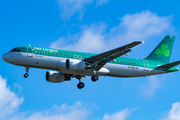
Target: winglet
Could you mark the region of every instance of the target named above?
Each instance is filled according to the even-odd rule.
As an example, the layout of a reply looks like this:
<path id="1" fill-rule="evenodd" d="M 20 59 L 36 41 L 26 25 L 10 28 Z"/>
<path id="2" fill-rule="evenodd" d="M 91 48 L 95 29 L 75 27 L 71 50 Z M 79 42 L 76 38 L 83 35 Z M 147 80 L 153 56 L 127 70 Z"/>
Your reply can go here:
<path id="1" fill-rule="evenodd" d="M 145 40 L 144 40 L 142 41 L 140 42 L 144 44 L 145 44 Z"/>

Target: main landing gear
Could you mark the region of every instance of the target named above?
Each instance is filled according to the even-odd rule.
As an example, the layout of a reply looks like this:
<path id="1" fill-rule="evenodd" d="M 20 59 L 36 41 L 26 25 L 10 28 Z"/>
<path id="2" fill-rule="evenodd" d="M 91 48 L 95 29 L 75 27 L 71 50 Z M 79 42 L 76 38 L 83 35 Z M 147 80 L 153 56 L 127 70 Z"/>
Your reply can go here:
<path id="1" fill-rule="evenodd" d="M 92 81 L 94 82 L 98 80 L 99 78 L 99 76 L 97 75 L 93 75 L 91 78 Z"/>
<path id="2" fill-rule="evenodd" d="M 75 77 L 75 78 L 79 80 L 79 83 L 77 85 L 78 89 L 81 89 L 86 85 L 82 82 L 81 81 L 84 77 L 79 75 Z M 92 81 L 94 82 L 98 80 L 99 78 L 99 76 L 94 73 L 94 74 L 91 78 Z"/>
<path id="3" fill-rule="evenodd" d="M 80 76 L 76 76 L 76 77 L 79 81 L 79 83 L 77 85 L 78 89 L 81 89 L 86 85 L 82 82 L 80 81 L 84 78 Z M 91 78 L 92 81 L 94 82 L 98 80 L 99 78 L 99 76 L 97 75 L 93 75 Z"/>
<path id="4" fill-rule="evenodd" d="M 84 77 L 79 75 L 78 74 L 75 78 L 79 80 L 79 83 L 77 85 L 78 89 L 81 89 L 86 85 L 82 82 L 81 81 Z"/>
<path id="5" fill-rule="evenodd" d="M 85 85 L 83 82 L 79 82 L 77 85 L 78 89 L 82 89 Z"/>
<path id="6" fill-rule="evenodd" d="M 29 70 L 29 66 L 24 67 L 26 68 L 26 73 L 24 74 L 24 78 L 26 78 L 30 75 L 28 74 Z"/>
<path id="7" fill-rule="evenodd" d="M 94 82 L 98 80 L 100 78 L 98 77 L 100 76 L 96 75 L 96 71 L 93 71 L 93 76 L 91 78 L 92 81 Z"/>

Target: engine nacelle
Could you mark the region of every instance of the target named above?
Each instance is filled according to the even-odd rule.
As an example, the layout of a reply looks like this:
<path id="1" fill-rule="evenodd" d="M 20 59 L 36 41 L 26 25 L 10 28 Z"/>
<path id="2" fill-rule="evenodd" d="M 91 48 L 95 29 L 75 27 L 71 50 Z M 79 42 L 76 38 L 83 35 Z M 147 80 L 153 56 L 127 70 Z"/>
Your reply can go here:
<path id="1" fill-rule="evenodd" d="M 46 74 L 46 80 L 49 82 L 57 83 L 65 81 L 71 80 L 71 78 L 66 76 L 62 73 L 55 71 L 47 71 Z"/>
<path id="2" fill-rule="evenodd" d="M 57 63 L 57 67 L 60 69 L 67 69 L 66 66 L 66 60 L 68 59 L 60 59 Z"/>
<path id="3" fill-rule="evenodd" d="M 85 61 L 74 59 L 67 59 L 66 62 L 66 69 L 71 70 L 84 70 L 86 66 L 86 65 Z"/>

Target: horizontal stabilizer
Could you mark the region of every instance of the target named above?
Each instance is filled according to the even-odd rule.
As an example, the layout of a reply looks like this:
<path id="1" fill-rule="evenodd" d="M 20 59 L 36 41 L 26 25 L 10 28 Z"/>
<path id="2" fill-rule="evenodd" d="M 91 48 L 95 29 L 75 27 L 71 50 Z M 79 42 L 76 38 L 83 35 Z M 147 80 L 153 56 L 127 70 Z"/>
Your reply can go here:
<path id="1" fill-rule="evenodd" d="M 157 68 L 168 69 L 177 65 L 180 64 L 180 60 L 175 62 L 174 62 L 163 65 L 157 67 Z"/>

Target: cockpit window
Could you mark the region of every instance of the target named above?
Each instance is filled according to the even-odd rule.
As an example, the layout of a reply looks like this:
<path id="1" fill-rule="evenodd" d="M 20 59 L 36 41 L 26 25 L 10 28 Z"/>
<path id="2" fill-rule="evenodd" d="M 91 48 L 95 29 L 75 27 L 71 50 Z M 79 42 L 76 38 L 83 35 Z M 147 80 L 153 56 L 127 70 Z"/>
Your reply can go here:
<path id="1" fill-rule="evenodd" d="M 13 48 L 15 49 L 10 50 L 10 52 L 20 52 L 20 49 L 19 49 Z"/>
<path id="2" fill-rule="evenodd" d="M 12 52 L 15 50 L 13 49 L 11 50 L 9 51 Z"/>

